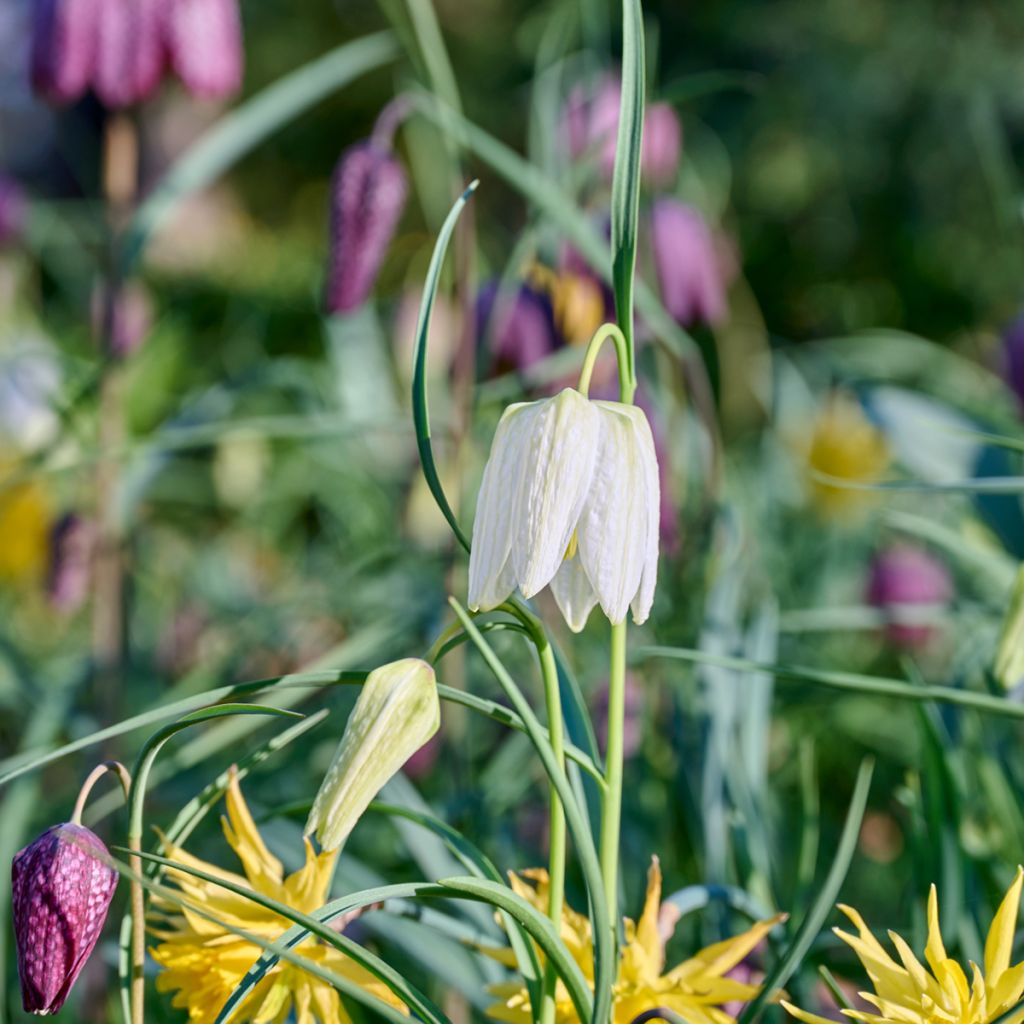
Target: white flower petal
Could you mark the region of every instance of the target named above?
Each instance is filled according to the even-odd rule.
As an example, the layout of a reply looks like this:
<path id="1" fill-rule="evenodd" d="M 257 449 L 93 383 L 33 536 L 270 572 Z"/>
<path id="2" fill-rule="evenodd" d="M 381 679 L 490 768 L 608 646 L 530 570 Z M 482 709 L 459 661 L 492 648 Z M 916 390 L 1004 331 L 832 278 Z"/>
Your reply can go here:
<path id="1" fill-rule="evenodd" d="M 537 410 L 529 431 L 528 451 L 523 452 L 525 477 L 514 517 L 511 556 L 517 581 L 524 596 L 530 598 L 550 582 L 561 565 L 590 487 L 597 454 L 600 418 L 594 404 L 572 389 L 565 389 L 555 398 L 534 404 Z"/>
<path id="2" fill-rule="evenodd" d="M 527 433 L 535 419 L 534 407 L 539 403 L 520 403 L 507 408 L 499 423 L 482 479 L 473 526 L 469 570 L 468 603 L 471 610 L 490 610 L 509 597 L 516 585 L 510 554 L 514 534 L 513 513 L 518 507 L 523 478 L 528 461 L 526 454 Z"/>
<path id="3" fill-rule="evenodd" d="M 631 407 L 629 415 L 633 425 L 637 455 L 642 471 L 642 488 L 647 500 L 646 521 L 646 539 L 642 575 L 639 589 L 630 603 L 634 622 L 639 625 L 647 621 L 653 602 L 658 572 L 660 536 L 660 476 L 656 450 L 650 425 L 644 412 L 636 407 Z"/>
<path id="4" fill-rule="evenodd" d="M 623 621 L 643 582 L 648 583 L 647 611 L 654 584 L 644 578 L 651 569 L 656 574 L 658 506 L 657 466 L 650 429 L 641 410 L 613 402 L 595 402 L 601 418 L 600 445 L 591 487 L 585 502 L 579 528 L 579 557 L 603 610 L 613 624 Z M 653 568 L 650 563 L 652 521 L 654 531 Z"/>
<path id="5" fill-rule="evenodd" d="M 577 633 L 583 629 L 592 610 L 597 603 L 597 596 L 583 567 L 579 555 L 564 561 L 551 582 L 551 588 L 557 604 L 570 629 Z"/>

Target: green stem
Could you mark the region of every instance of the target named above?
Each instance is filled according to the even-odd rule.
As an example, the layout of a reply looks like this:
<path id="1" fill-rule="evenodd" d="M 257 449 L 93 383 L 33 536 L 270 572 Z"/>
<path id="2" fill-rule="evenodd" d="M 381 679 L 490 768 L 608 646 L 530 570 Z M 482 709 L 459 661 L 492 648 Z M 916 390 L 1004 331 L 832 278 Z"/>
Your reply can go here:
<path id="1" fill-rule="evenodd" d="M 609 918 L 616 941 L 618 933 L 618 877 L 623 767 L 623 743 L 625 699 L 626 626 L 625 621 L 611 626 L 609 687 L 607 717 L 607 741 L 605 774 L 606 786 L 602 796 L 602 814 L 600 844 L 600 857 Z"/>
<path id="2" fill-rule="evenodd" d="M 86 779 L 78 795 L 71 820 L 75 824 L 80 824 L 86 802 L 93 788 L 102 776 L 108 772 L 114 774 L 121 784 L 126 802 L 131 807 L 133 792 L 133 780 L 124 765 L 116 761 L 107 761 L 95 768 Z M 133 941 L 133 956 L 138 956 L 138 951 L 144 951 L 144 895 L 142 885 L 133 877 L 130 886 L 130 913 Z M 134 961 L 133 966 L 130 1011 L 130 1024 L 144 1024 L 144 995 L 142 965 L 141 961 Z M 137 874 L 141 869 L 141 862 L 138 857 L 133 855 L 130 860 L 131 870 Z M 132 838 L 131 829 L 129 829 L 129 847 L 135 854 L 141 849 L 140 844 Z"/>
<path id="3" fill-rule="evenodd" d="M 592 376 L 597 357 L 604 342 L 611 339 L 615 347 L 618 366 L 620 401 L 631 405 L 635 388 L 635 384 L 630 357 L 629 345 L 623 331 L 614 323 L 604 323 L 594 334 L 587 346 L 577 388 L 583 396 L 588 396 Z"/>
<path id="4" fill-rule="evenodd" d="M 563 912 L 566 860 L 566 827 L 565 812 L 556 788 L 553 782 L 550 786 L 549 890 L 548 916 L 559 934 Z M 559 769 L 565 770 L 564 725 L 557 668 L 553 651 L 546 636 L 542 632 L 537 644 L 544 685 L 550 744 Z M 549 960 L 545 965 L 543 980 L 540 1024 L 554 1024 L 556 1008 L 555 997 L 559 974 Z"/>

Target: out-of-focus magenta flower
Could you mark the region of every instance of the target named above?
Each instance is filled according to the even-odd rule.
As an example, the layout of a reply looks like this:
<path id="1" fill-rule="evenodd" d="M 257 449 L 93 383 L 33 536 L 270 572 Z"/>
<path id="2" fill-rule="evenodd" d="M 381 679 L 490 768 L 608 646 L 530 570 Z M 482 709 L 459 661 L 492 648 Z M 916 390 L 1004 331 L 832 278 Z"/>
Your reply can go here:
<path id="1" fill-rule="evenodd" d="M 688 326 L 698 322 L 713 324 L 721 321 L 726 315 L 726 269 L 711 229 L 698 212 L 688 205 L 670 198 L 656 200 L 652 210 L 651 233 L 655 267 L 665 308 L 681 325 Z"/>
<path id="2" fill-rule="evenodd" d="M 224 97 L 241 86 L 244 58 L 238 0 L 36 0 L 33 25 L 31 70 L 34 88 L 46 98 L 59 103 L 74 102 L 91 87 L 105 107 L 120 108 L 143 102 L 155 92 L 169 67 L 178 75 L 187 90 L 199 97 Z"/>
<path id="3" fill-rule="evenodd" d="M 637 677 L 628 671 L 625 679 L 623 745 L 624 758 L 630 758 L 638 752 L 643 738 L 643 721 L 646 701 L 644 688 Z M 607 682 L 596 699 L 594 709 L 594 719 L 596 736 L 602 755 L 607 750 L 608 716 L 608 689 Z"/>
<path id="4" fill-rule="evenodd" d="M 232 94 L 241 87 L 244 70 L 244 52 L 238 0 L 155 0 L 165 5 L 165 46 L 171 66 L 188 90 L 197 97 L 218 98 Z"/>
<path id="5" fill-rule="evenodd" d="M 489 346 L 493 368 L 498 372 L 519 371 L 524 370 L 553 352 L 556 345 L 555 329 L 551 304 L 547 296 L 525 285 L 503 292 L 497 282 L 491 282 L 481 290 L 477 302 L 478 337 Z"/>
<path id="6" fill-rule="evenodd" d="M 580 159 L 589 155 L 596 156 L 601 175 L 606 181 L 610 181 L 614 172 L 621 98 L 621 90 L 619 80 L 611 75 L 603 77 L 591 96 L 579 85 L 571 91 L 564 109 L 563 126 L 572 159 Z M 678 171 L 682 147 L 682 126 L 673 108 L 664 102 L 647 106 L 641 151 L 641 172 L 645 183 L 655 189 L 666 188 L 674 182 Z"/>
<path id="7" fill-rule="evenodd" d="M 151 332 L 153 321 L 153 309 L 149 294 L 139 282 L 130 282 L 119 291 L 112 313 L 113 317 L 110 344 L 113 355 L 122 358 L 129 356 L 141 347 Z M 101 337 L 105 327 L 103 322 L 105 314 L 103 288 L 97 288 L 92 295 L 92 318 L 94 331 L 97 337 Z"/>
<path id="8" fill-rule="evenodd" d="M 98 12 L 98 0 L 36 0 L 33 6 L 30 67 L 33 88 L 46 99 L 59 103 L 71 102 L 79 98 L 89 85 L 93 73 L 96 44 L 96 31 Z"/>
<path id="9" fill-rule="evenodd" d="M 1007 383 L 1017 396 L 1022 410 L 1024 412 L 1024 312 L 1006 327 L 1003 333 L 1002 369 Z"/>
<path id="10" fill-rule="evenodd" d="M 88 596 L 92 577 L 92 562 L 96 540 L 96 532 L 94 524 L 74 513 L 68 513 L 60 518 L 51 530 L 50 539 L 50 556 L 47 577 L 47 592 L 51 606 L 60 612 L 71 614 L 83 605 Z"/>
<path id="11" fill-rule="evenodd" d="M 108 850 L 95 834 L 80 825 L 67 823 L 51 827 L 15 856 L 12 866 L 12 908 L 24 1010 L 31 1013 L 50 1014 L 61 1008 L 99 938 L 117 883 L 118 873 L 104 861 Z"/>
<path id="12" fill-rule="evenodd" d="M 99 100 L 108 108 L 121 108 L 147 100 L 160 85 L 165 65 L 161 28 L 162 0 L 97 0 L 95 49 L 91 84 Z"/>
<path id="13" fill-rule="evenodd" d="M 24 192 L 18 182 L 0 173 L 0 247 L 16 242 L 20 239 L 24 231 L 27 218 L 28 206 Z"/>
<path id="14" fill-rule="evenodd" d="M 946 566 L 926 550 L 904 543 L 898 543 L 885 548 L 877 554 L 871 565 L 867 587 L 866 597 L 870 604 L 884 612 L 887 617 L 886 636 L 895 646 L 907 649 L 918 649 L 926 645 L 936 632 L 934 626 L 925 623 L 919 624 L 902 620 L 912 619 L 916 610 L 941 607 L 951 600 L 954 590 L 951 576 Z"/>
<path id="15" fill-rule="evenodd" d="M 329 313 L 349 312 L 362 305 L 370 294 L 403 210 L 407 193 L 407 182 L 404 170 L 391 151 L 370 140 L 351 146 L 342 156 L 335 171 L 332 188 L 330 258 L 326 291 L 326 306 Z"/>

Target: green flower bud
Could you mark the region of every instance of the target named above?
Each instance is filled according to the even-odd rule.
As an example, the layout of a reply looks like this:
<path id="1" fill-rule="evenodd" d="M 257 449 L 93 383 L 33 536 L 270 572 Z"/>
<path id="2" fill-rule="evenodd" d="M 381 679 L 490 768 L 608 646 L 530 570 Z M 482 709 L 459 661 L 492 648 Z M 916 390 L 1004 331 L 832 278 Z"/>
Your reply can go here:
<path id="1" fill-rule="evenodd" d="M 1024 682 L 1024 565 L 1022 565 L 1017 576 L 994 665 L 994 674 L 998 681 L 1007 689 L 1011 689 Z"/>
<path id="2" fill-rule="evenodd" d="M 440 723 L 440 710 L 435 673 L 429 664 L 419 659 L 405 659 L 381 667 L 370 673 L 349 719 L 338 750 L 315 799 L 305 829 L 307 835 L 315 832 L 322 849 L 331 852 L 342 845 L 371 801 L 385 784 L 436 732 Z"/>

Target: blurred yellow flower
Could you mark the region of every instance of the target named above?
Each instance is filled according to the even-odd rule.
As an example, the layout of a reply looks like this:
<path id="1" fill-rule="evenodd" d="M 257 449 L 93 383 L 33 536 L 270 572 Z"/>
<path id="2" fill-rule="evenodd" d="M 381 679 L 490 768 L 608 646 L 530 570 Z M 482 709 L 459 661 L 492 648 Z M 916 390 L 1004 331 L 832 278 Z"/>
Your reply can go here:
<path id="1" fill-rule="evenodd" d="M 17 584 L 41 579 L 48 559 L 50 530 L 52 514 L 47 494 L 38 483 L 31 480 L 7 485 L 5 479 L 14 467 L 0 463 L 0 581 Z"/>
<path id="2" fill-rule="evenodd" d="M 857 513 L 873 502 L 876 495 L 872 492 L 832 485 L 814 474 L 820 474 L 855 484 L 878 482 L 889 463 L 889 450 L 883 434 L 868 420 L 857 401 L 840 394 L 834 394 L 826 403 L 815 422 L 807 454 L 812 498 L 819 511 L 826 516 L 845 516 Z"/>
<path id="3" fill-rule="evenodd" d="M 180 905 L 156 899 L 158 927 L 149 929 L 161 941 L 150 953 L 161 969 L 156 985 L 160 992 L 176 991 L 172 1006 L 187 1010 L 191 1024 L 212 1024 L 239 981 L 264 950 Z M 245 877 L 225 871 L 171 847 L 167 857 L 246 887 L 303 912 L 310 913 L 325 904 L 337 854 L 316 854 L 306 839 L 306 865 L 285 879 L 281 863 L 269 852 L 257 830 L 233 772 L 226 798 L 228 819 L 222 822 L 226 839 L 242 863 Z M 337 992 L 328 984 L 291 963 L 279 962 L 255 987 L 231 1019 L 238 1024 L 281 1024 L 293 1013 L 296 1024 L 351 1024 Z M 189 902 L 198 905 L 225 921 L 265 940 L 276 940 L 292 923 L 238 895 L 171 868 L 167 873 Z M 352 981 L 377 997 L 404 1011 L 404 1005 L 374 976 L 339 951 L 312 938 L 298 947 L 299 954 Z"/>
<path id="4" fill-rule="evenodd" d="M 841 904 L 840 908 L 859 931 L 857 937 L 836 928 L 834 933 L 853 949 L 865 968 L 874 992 L 861 992 L 859 996 L 878 1010 L 878 1014 L 843 1009 L 844 1016 L 869 1024 L 986 1024 L 1019 1004 L 1024 993 L 1024 962 L 1010 966 L 1024 873 L 1020 867 L 993 920 L 984 946 L 984 972 L 972 962 L 970 982 L 962 966 L 947 956 L 940 931 L 936 890 L 932 885 L 928 903 L 928 938 L 925 950 L 926 969 L 899 934 L 888 932 L 900 961 L 894 961 L 870 931 L 858 912 Z M 805 1024 L 832 1024 L 829 1020 L 783 1002 L 788 1011 Z M 1024 1021 L 1024 1007 L 1009 1019 L 1014 1024 Z"/>
<path id="5" fill-rule="evenodd" d="M 529 277 L 530 283 L 539 290 L 546 291 L 550 299 L 555 326 L 566 344 L 576 345 L 586 344 L 605 320 L 605 299 L 599 282 L 591 277 L 569 271 L 556 272 L 539 264 L 532 268 Z"/>
<path id="6" fill-rule="evenodd" d="M 645 905 L 638 923 L 625 919 L 625 940 L 613 996 L 612 1024 L 629 1024 L 636 1016 L 654 1007 L 667 1007 L 693 1024 L 731 1024 L 733 1017 L 721 1007 L 725 1003 L 751 1000 L 759 992 L 758 986 L 726 977 L 785 916 L 781 915 L 754 925 L 750 930 L 708 947 L 664 973 L 664 941 L 658 928 L 662 878 L 656 857 L 649 871 Z M 593 984 L 593 946 L 590 920 L 568 907 L 564 908 L 560 936 L 592 988 Z M 490 990 L 500 1000 L 487 1011 L 491 1018 L 515 1024 L 527 1024 L 531 1019 L 528 991 L 516 982 L 492 986 Z M 538 868 L 510 878 L 514 891 L 546 914 L 548 897 L 548 873 Z M 556 994 L 556 1024 L 579 1024 L 579 1019 L 565 986 L 559 982 Z M 502 958 L 514 964 L 510 954 Z"/>

